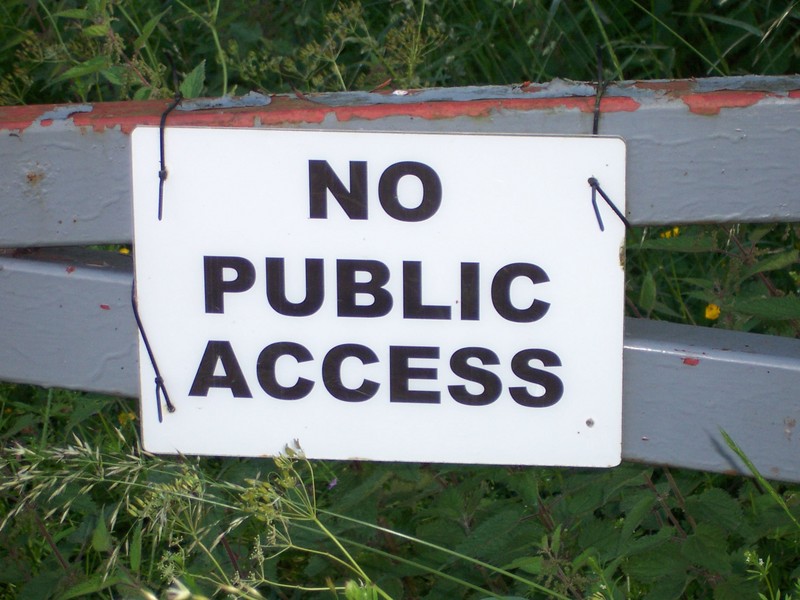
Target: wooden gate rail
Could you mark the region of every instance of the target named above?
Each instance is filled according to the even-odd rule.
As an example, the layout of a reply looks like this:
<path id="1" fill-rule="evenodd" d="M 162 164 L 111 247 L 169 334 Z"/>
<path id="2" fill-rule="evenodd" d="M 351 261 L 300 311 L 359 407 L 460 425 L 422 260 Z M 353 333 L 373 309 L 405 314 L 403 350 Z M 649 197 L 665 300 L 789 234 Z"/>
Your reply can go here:
<path id="1" fill-rule="evenodd" d="M 88 245 L 131 242 L 130 131 L 138 124 L 157 125 L 168 101 L 151 101 L 57 106 L 0 107 L 0 379 L 138 397 L 136 330 L 130 304 L 132 262 L 129 256 L 84 248 Z M 745 77 L 682 81 L 625 82 L 609 87 L 601 103 L 600 134 L 625 137 L 628 147 L 628 219 L 636 225 L 799 221 L 800 217 L 800 77 Z M 768 477 L 800 482 L 800 432 L 794 433 L 800 414 L 800 340 L 626 318 L 624 361 L 623 457 L 628 460 L 724 472 L 746 471 L 725 445 L 718 430 L 725 429 Z M 402 92 L 322 94 L 302 97 L 249 95 L 240 99 L 187 102 L 170 116 L 168 126 L 278 127 L 368 130 L 555 134 L 590 134 L 596 89 L 589 84 L 556 81 L 546 85 L 444 89 Z"/>

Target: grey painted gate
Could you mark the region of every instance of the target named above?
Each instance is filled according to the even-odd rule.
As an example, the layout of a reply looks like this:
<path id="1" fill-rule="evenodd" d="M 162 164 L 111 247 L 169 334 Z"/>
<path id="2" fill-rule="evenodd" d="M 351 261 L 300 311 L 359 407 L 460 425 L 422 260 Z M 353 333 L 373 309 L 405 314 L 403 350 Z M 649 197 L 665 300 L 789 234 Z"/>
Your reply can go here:
<path id="1" fill-rule="evenodd" d="M 166 101 L 0 108 L 0 379 L 138 397 L 136 329 L 130 304 L 131 257 L 84 248 L 90 244 L 131 243 L 130 132 L 137 124 L 158 125 Z M 628 144 L 628 219 L 635 225 L 799 221 L 800 215 L 800 77 L 747 77 L 688 81 L 628 82 L 609 87 L 601 103 L 600 133 L 625 137 Z M 800 340 L 626 318 L 624 362 L 623 455 L 627 460 L 726 472 L 745 471 L 718 434 L 723 427 L 768 477 L 800 482 L 800 432 L 794 433 L 800 414 Z M 170 116 L 169 126 L 277 127 L 382 130 L 558 134 L 590 134 L 592 129 L 595 87 L 558 81 L 545 85 L 424 90 L 406 93 L 343 93 L 298 97 L 254 95 L 222 103 L 187 102 Z"/>

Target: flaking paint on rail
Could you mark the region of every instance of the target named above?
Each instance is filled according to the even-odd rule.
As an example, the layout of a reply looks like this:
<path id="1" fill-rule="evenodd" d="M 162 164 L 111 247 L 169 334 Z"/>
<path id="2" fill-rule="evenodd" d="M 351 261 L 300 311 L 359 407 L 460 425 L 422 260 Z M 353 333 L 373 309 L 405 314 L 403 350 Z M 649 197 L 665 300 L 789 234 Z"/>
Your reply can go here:
<path id="1" fill-rule="evenodd" d="M 722 109 L 739 108 L 746 108 L 754 105 L 768 97 L 775 97 L 775 95 L 767 92 L 745 91 L 718 91 L 698 94 L 690 94 L 682 97 L 683 102 L 689 107 L 690 112 L 695 114 L 711 116 L 719 114 Z"/>
<path id="2" fill-rule="evenodd" d="M 272 96 L 270 105 L 255 107 L 199 110 L 171 113 L 168 124 L 175 126 L 253 127 L 279 125 L 321 124 L 327 119 L 333 118 L 340 122 L 359 120 L 378 120 L 389 117 L 404 117 L 431 120 L 460 118 L 489 118 L 494 114 L 505 112 L 548 111 L 577 111 L 590 114 L 595 108 L 595 96 L 586 94 L 587 84 L 575 84 L 576 95 L 570 95 L 569 88 L 559 88 L 560 96 L 547 95 L 541 87 L 527 86 L 519 97 L 488 98 L 465 95 L 463 99 L 426 101 L 424 91 L 420 91 L 418 99 L 401 102 L 379 102 L 372 104 L 330 105 L 310 94 L 299 97 L 287 95 Z M 600 104 L 601 113 L 632 112 L 642 107 L 677 102 L 684 104 L 692 114 L 711 116 L 719 114 L 722 109 L 749 108 L 768 98 L 800 99 L 800 88 L 779 92 L 771 91 L 715 89 L 700 91 L 696 80 L 624 83 L 609 89 Z M 0 107 L 0 130 L 21 133 L 36 124 L 42 127 L 53 126 L 56 121 L 68 122 L 83 131 L 102 132 L 110 128 L 129 134 L 136 125 L 158 125 L 169 100 L 149 100 L 73 105 L 49 105 Z"/>
<path id="3" fill-rule="evenodd" d="M 269 106 L 254 108 L 215 109 L 171 113 L 168 123 L 173 126 L 249 127 L 288 124 L 319 124 L 331 116 L 341 122 L 356 120 L 377 120 L 388 117 L 408 117 L 432 120 L 462 117 L 485 118 L 498 111 L 575 110 L 590 114 L 594 109 L 595 97 L 489 99 L 352 106 L 330 106 L 307 99 L 299 99 L 277 95 Z M 160 101 L 99 103 L 93 105 L 93 110 L 70 113 L 67 106 L 50 105 L 0 108 L 0 128 L 20 132 L 37 123 L 44 127 L 51 126 L 55 120 L 41 117 L 59 109 L 64 118 L 79 128 L 91 128 L 95 133 L 114 128 L 129 134 L 136 125 L 158 125 L 168 102 Z M 640 103 L 630 97 L 607 97 L 602 100 L 600 110 L 604 113 L 636 111 Z"/>

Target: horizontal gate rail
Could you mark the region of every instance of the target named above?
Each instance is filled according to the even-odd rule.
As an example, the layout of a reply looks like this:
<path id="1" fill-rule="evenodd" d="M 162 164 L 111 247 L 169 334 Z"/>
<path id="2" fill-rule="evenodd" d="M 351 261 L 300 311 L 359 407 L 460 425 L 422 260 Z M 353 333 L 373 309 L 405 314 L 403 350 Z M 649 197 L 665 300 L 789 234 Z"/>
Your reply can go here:
<path id="1" fill-rule="evenodd" d="M 157 125 L 167 100 L 89 105 L 0 107 L 0 337 L 0 379 L 138 397 L 137 332 L 130 305 L 132 258 L 77 246 L 131 242 L 130 131 L 138 124 Z M 628 144 L 628 219 L 636 225 L 800 221 L 800 77 L 744 77 L 690 81 L 632 82 L 610 86 L 601 103 L 600 134 L 623 136 Z M 626 318 L 624 360 L 623 459 L 724 472 L 747 471 L 723 442 L 719 429 L 726 430 L 767 476 L 800 482 L 800 433 L 794 434 L 800 412 L 800 340 L 788 339 Z M 592 85 L 556 81 L 546 85 L 413 91 L 405 94 L 350 93 L 271 97 L 252 95 L 236 100 L 187 102 L 170 116 L 168 126 L 276 127 L 373 130 L 559 134 L 590 134 L 596 93 Z"/>
<path id="2" fill-rule="evenodd" d="M 601 103 L 600 134 L 622 136 L 628 144 L 628 219 L 635 225 L 788 221 L 800 221 L 800 170 L 795 167 L 800 148 L 800 77 L 747 77 L 710 80 L 624 83 L 609 87 Z M 0 232 L 0 247 L 88 244 L 131 241 L 130 131 L 138 124 L 157 125 L 168 102 L 152 101 L 62 106 L 0 107 L 0 193 L 4 220 Z M 169 126 L 278 127 L 372 130 L 560 134 L 591 134 L 596 91 L 592 85 L 557 82 L 542 86 L 426 90 L 402 96 L 372 93 L 344 93 L 302 97 L 252 97 L 248 107 L 216 108 L 198 103 L 169 114 Z"/>

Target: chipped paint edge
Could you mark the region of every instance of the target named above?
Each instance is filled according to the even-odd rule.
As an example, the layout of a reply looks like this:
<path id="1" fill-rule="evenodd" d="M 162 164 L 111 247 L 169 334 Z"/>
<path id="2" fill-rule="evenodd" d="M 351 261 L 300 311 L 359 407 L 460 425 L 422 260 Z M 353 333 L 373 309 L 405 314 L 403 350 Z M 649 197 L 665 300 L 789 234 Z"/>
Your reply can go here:
<path id="1" fill-rule="evenodd" d="M 239 98 L 192 100 L 188 110 L 176 111 L 170 117 L 170 126 L 256 127 L 303 124 L 320 124 L 332 118 L 341 123 L 357 120 L 377 120 L 389 117 L 403 117 L 430 120 L 461 118 L 487 118 L 500 112 L 553 111 L 576 111 L 590 114 L 595 110 L 596 86 L 592 84 L 555 80 L 546 84 L 411 90 L 399 96 L 390 91 L 259 96 L 259 102 L 250 102 L 252 94 Z M 714 116 L 726 109 L 748 108 L 766 101 L 778 100 L 800 104 L 800 76 L 785 77 L 746 77 L 624 82 L 609 86 L 600 103 L 600 113 L 633 112 L 645 107 L 673 105 L 687 109 L 689 113 L 700 116 Z M 21 133 L 32 127 L 45 127 L 62 120 L 98 132 L 117 129 L 128 135 L 136 125 L 157 125 L 170 100 L 149 100 L 89 104 L 0 107 L 0 129 Z"/>

